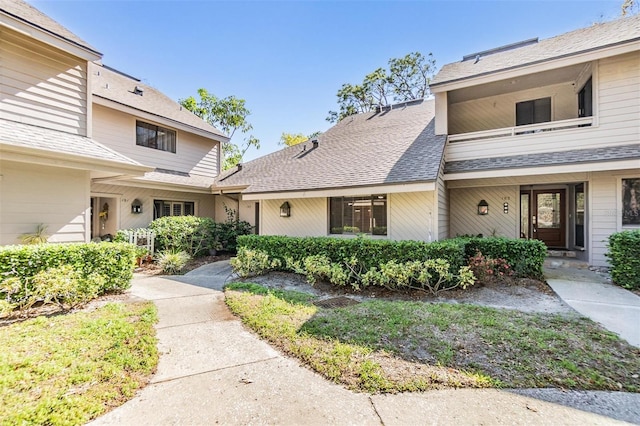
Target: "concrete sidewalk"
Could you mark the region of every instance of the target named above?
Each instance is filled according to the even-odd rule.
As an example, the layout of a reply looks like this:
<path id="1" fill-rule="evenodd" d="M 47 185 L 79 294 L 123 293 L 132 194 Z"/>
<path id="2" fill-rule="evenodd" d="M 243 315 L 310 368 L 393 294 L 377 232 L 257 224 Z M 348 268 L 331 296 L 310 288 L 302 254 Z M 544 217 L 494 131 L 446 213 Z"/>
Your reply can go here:
<path id="1" fill-rule="evenodd" d="M 635 347 L 640 347 L 640 297 L 635 294 L 620 287 L 607 283 L 605 279 L 592 271 L 571 267 L 558 266 L 554 268 L 546 267 L 545 274 L 547 282 L 560 298 L 579 313 L 599 323 L 607 329 L 617 334 Z"/>
<path id="2" fill-rule="evenodd" d="M 326 425 L 331 424 L 383 425 L 434 424 L 450 425 L 469 424 L 562 424 L 589 425 L 622 424 L 610 417 L 640 423 L 640 395 L 609 392 L 564 392 L 557 390 L 535 390 L 535 394 L 525 395 L 526 391 L 513 392 L 491 389 L 485 390 L 463 389 L 392 395 L 373 395 L 354 393 L 330 382 L 300 365 L 296 360 L 283 356 L 246 329 L 227 309 L 221 289 L 231 271 L 227 261 L 205 266 L 182 277 L 155 277 L 135 276 L 132 295 L 154 301 L 158 308 L 159 319 L 157 334 L 161 356 L 157 372 L 148 386 L 140 391 L 136 397 L 93 422 L 98 425 L 232 424 Z M 603 414 L 602 415 L 545 401 L 567 401 L 567 395 L 571 396 L 571 406 Z"/>

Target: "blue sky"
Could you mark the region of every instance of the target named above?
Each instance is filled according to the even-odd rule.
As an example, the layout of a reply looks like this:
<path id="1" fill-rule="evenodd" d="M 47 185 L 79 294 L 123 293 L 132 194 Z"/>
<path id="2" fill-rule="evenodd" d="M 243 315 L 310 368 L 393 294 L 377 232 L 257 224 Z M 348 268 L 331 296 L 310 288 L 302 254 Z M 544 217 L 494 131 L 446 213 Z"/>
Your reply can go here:
<path id="1" fill-rule="evenodd" d="M 412 52 L 433 53 L 437 66 L 460 60 L 463 55 L 535 37 L 545 38 L 618 17 L 622 0 L 594 1 L 348 1 L 160 1 L 28 0 L 35 6 L 62 24 L 103 53 L 103 63 L 141 79 L 176 100 L 197 94 L 197 89 L 203 87 L 220 97 L 234 95 L 245 99 L 252 114 L 249 118 L 254 127 L 251 133 L 261 140 L 262 149 L 246 152 L 245 162 L 278 149 L 278 141 L 282 132 L 309 134 L 317 130 L 324 131 L 331 125 L 325 119 L 328 111 L 337 109 L 335 94 L 343 83 L 360 83 L 365 74 L 387 64 L 388 59 Z M 244 135 L 236 134 L 233 142 L 241 143 Z"/>

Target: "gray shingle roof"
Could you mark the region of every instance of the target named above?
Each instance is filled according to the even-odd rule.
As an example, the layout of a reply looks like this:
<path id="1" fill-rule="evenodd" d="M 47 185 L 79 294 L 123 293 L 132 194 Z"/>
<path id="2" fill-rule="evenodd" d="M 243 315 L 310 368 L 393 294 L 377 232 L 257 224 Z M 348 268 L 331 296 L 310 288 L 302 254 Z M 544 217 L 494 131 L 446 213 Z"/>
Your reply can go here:
<path id="1" fill-rule="evenodd" d="M 92 52 L 98 55 L 103 56 L 96 49 L 60 24 L 34 7 L 22 0 L 0 0 L 0 10 L 19 19 L 35 26 L 49 33 L 62 38 L 69 42 Z"/>
<path id="2" fill-rule="evenodd" d="M 640 167 L 640 144 L 631 145 L 568 151 L 521 155 L 491 158 L 487 158 L 448 162 L 445 165 L 445 174 L 455 173 L 518 168 L 576 164 L 609 161 L 638 159 L 638 167 Z"/>
<path id="3" fill-rule="evenodd" d="M 99 65 L 91 63 L 92 77 L 92 94 L 97 96 L 152 114 L 207 132 L 225 139 L 228 139 L 223 133 L 189 111 L 183 108 L 175 101 L 168 97 L 158 90 L 132 78 Z M 141 87 L 144 91 L 142 96 L 133 93 L 136 86 Z"/>
<path id="4" fill-rule="evenodd" d="M 130 165 L 141 165 L 141 164 L 91 139 L 86 137 L 12 121 L 0 119 L 0 145 L 8 145 L 21 147 L 38 149 L 55 153 L 61 153 L 90 158 L 112 161 Z"/>
<path id="5" fill-rule="evenodd" d="M 500 71 L 574 55 L 622 43 L 640 39 L 640 14 L 631 17 L 603 23 L 596 24 L 551 38 L 542 40 L 538 43 L 481 57 L 477 64 L 473 59 L 444 65 L 431 83 L 432 88 L 442 84 Z"/>
<path id="6" fill-rule="evenodd" d="M 436 180 L 443 153 L 445 137 L 434 135 L 434 101 L 430 100 L 400 105 L 378 113 L 372 112 L 347 117 L 318 137 L 319 145 L 315 149 L 310 141 L 281 150 L 244 164 L 241 170 L 233 169 L 224 173 L 217 178 L 214 188 L 249 186 L 243 193 L 254 193 L 307 190 L 431 181 Z"/>
<path id="7" fill-rule="evenodd" d="M 193 187 L 208 190 L 214 182 L 214 178 L 208 178 L 201 176 L 192 175 L 181 173 L 176 173 L 159 169 L 153 172 L 148 172 L 142 177 L 137 177 L 133 179 L 137 181 L 176 185 L 188 187 Z"/>

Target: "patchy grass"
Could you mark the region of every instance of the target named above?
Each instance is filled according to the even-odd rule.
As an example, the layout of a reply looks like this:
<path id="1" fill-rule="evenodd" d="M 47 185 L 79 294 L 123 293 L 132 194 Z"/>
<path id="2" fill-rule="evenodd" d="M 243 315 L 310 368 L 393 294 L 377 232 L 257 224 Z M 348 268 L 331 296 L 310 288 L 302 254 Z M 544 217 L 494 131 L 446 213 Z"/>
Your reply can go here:
<path id="1" fill-rule="evenodd" d="M 152 303 L 138 303 L 134 304 L 112 303 L 90 312 L 81 312 L 49 317 L 43 316 L 0 328 L 0 424 L 83 424 L 132 397 L 137 389 L 146 384 L 158 362 L 154 324 L 157 320 L 155 308 Z"/>
<path id="2" fill-rule="evenodd" d="M 322 309 L 311 304 L 313 296 L 301 293 L 269 290 L 254 284 L 233 284 L 226 289 L 227 304 L 251 328 L 285 352 L 295 356 L 321 374 L 352 389 L 371 392 L 393 392 L 422 390 L 446 387 L 511 387 L 515 388 L 552 387 L 640 392 L 640 350 L 629 345 L 588 319 L 545 314 L 535 314 L 460 304 L 431 303 L 396 301 L 374 301 L 337 309 Z"/>

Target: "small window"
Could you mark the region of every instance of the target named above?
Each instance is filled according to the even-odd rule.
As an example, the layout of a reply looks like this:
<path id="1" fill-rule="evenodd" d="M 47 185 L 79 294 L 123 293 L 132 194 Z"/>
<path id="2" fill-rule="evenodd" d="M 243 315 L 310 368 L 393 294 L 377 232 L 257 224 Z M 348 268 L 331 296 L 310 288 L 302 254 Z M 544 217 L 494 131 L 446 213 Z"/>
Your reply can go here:
<path id="1" fill-rule="evenodd" d="M 387 235 L 387 196 L 384 194 L 365 196 L 355 197 L 333 197 L 329 199 L 330 217 L 329 234 L 349 234 L 366 233 L 376 235 Z"/>
<path id="2" fill-rule="evenodd" d="M 516 126 L 520 126 L 524 125 L 542 123 L 551 121 L 551 97 L 544 98 L 528 101 L 520 102 L 516 103 Z"/>
<path id="3" fill-rule="evenodd" d="M 622 225 L 640 225 L 640 178 L 632 178 L 630 179 L 622 179 Z"/>
<path id="4" fill-rule="evenodd" d="M 589 78 L 588 80 L 578 94 L 578 117 L 591 117 L 593 114 L 593 105 L 592 82 L 592 78 Z"/>
<path id="5" fill-rule="evenodd" d="M 176 152 L 176 132 L 173 130 L 140 121 L 136 121 L 136 145 L 174 153 Z"/>
<path id="6" fill-rule="evenodd" d="M 168 216 L 186 216 L 195 214 L 195 202 L 182 202 L 159 200 L 154 200 L 154 220 L 161 217 Z"/>

